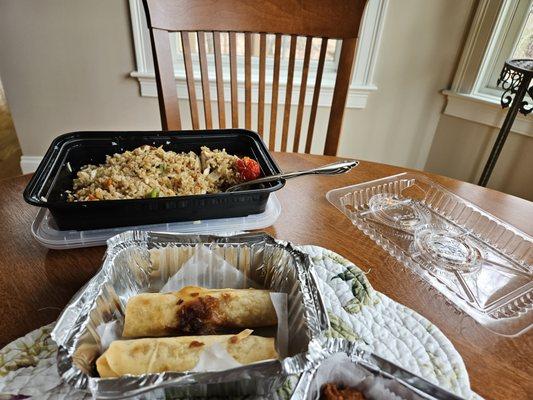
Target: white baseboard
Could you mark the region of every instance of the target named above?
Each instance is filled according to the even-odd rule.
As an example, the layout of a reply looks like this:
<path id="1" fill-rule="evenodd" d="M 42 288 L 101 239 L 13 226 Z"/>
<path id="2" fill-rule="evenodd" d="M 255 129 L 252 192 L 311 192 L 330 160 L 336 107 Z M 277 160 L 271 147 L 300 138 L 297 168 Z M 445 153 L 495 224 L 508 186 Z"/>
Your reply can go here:
<path id="1" fill-rule="evenodd" d="M 21 156 L 20 164 L 21 168 L 23 174 L 34 173 L 42 160 L 43 156 L 23 156 L 25 155 Z"/>

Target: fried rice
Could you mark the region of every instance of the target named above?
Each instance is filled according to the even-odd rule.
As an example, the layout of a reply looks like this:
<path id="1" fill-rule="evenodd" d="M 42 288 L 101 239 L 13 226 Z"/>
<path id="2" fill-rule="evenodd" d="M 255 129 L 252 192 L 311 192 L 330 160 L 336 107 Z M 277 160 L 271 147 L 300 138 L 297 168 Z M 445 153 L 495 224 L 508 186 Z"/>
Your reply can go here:
<path id="1" fill-rule="evenodd" d="M 199 155 L 193 152 L 181 153 L 166 151 L 161 147 L 156 147 L 145 145 L 130 151 L 106 157 L 106 163 L 99 165 L 85 165 L 77 172 L 77 176 L 73 181 L 73 191 L 69 192 L 67 197 L 68 201 L 79 201 L 133 199 L 203 194 L 221 192 L 226 188 L 241 181 L 240 175 L 235 166 L 237 160 L 236 156 L 228 154 L 225 150 L 212 150 L 207 147 L 202 147 Z"/>

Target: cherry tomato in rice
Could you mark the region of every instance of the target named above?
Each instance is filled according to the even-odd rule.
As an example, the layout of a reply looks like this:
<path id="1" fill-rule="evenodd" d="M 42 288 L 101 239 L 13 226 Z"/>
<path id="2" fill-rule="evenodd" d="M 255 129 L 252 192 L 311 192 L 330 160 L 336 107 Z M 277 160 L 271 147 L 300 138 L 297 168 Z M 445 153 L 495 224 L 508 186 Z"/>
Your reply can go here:
<path id="1" fill-rule="evenodd" d="M 238 158 L 236 162 L 236 168 L 240 175 L 243 180 L 246 181 L 257 179 L 261 174 L 260 166 L 257 161 L 248 157 L 243 157 L 242 159 Z"/>

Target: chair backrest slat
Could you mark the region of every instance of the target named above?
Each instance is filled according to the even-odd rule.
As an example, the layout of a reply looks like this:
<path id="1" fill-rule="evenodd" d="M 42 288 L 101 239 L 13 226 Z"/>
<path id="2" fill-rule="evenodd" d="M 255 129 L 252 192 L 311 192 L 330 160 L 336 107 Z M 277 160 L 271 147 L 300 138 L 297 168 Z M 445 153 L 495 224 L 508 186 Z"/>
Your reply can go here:
<path id="1" fill-rule="evenodd" d="M 211 107 L 210 86 L 208 72 L 208 68 L 206 51 L 205 38 L 205 32 L 198 32 L 197 35 L 200 66 L 203 100 L 205 125 L 206 129 L 211 129 L 213 125 L 212 124 L 212 112 Z"/>
<path id="2" fill-rule="evenodd" d="M 293 146 L 293 152 L 298 152 L 301 134 L 301 131 L 304 109 L 308 75 L 310 58 L 312 45 L 312 37 L 307 37 L 305 46 L 304 55 L 304 59 L 302 69 L 302 73 L 300 87 L 300 93 L 298 102 L 297 115 L 295 125 L 295 132 Z"/>
<path id="3" fill-rule="evenodd" d="M 169 34 L 166 30 L 152 29 L 150 32 L 152 47 L 154 50 L 154 65 L 157 75 L 156 83 L 160 99 L 159 104 L 163 130 L 181 130 L 181 121 L 179 111 L 178 102 L 170 45 Z"/>
<path id="4" fill-rule="evenodd" d="M 237 128 L 239 124 L 238 111 L 238 91 L 237 72 L 236 33 L 231 31 L 229 34 L 229 43 L 230 65 L 231 96 L 231 104 L 232 126 L 233 128 Z"/>
<path id="5" fill-rule="evenodd" d="M 297 38 L 297 36 L 291 36 L 290 44 L 289 57 L 289 61 L 287 74 L 286 91 L 284 113 L 283 125 L 282 132 L 281 151 L 286 151 L 287 149 L 288 135 L 289 127 L 292 96 L 293 81 L 295 61 Z"/>
<path id="6" fill-rule="evenodd" d="M 259 53 L 259 57 L 258 98 L 258 132 L 263 138 L 264 132 L 264 106 L 265 96 L 266 62 L 266 36 L 265 32 L 260 34 Z"/>
<path id="7" fill-rule="evenodd" d="M 316 75 L 315 83 L 312 102 L 311 106 L 309 122 L 305 148 L 305 153 L 310 153 L 314 131 L 316 116 L 321 85 L 326 53 L 328 38 L 322 38 L 322 40 Z"/>
<path id="8" fill-rule="evenodd" d="M 199 122 L 197 102 L 196 96 L 194 75 L 191 56 L 191 49 L 189 36 L 189 32 L 181 32 L 182 45 L 187 86 L 188 90 L 192 125 L 193 129 L 199 129 Z"/>
<path id="9" fill-rule="evenodd" d="M 225 115 L 225 107 L 224 86 L 222 64 L 222 58 L 221 45 L 220 32 L 213 32 L 213 41 L 215 64 L 216 81 L 218 110 L 219 128 L 222 129 L 226 128 Z"/>
<path id="10" fill-rule="evenodd" d="M 324 155 L 336 155 L 340 136 L 345 105 L 351 78 L 353 63 L 349 61 L 354 59 L 357 42 L 356 38 L 343 40 L 339 60 L 339 65 L 337 71 L 335 87 L 333 96 L 324 149 Z"/>
<path id="11" fill-rule="evenodd" d="M 252 111 L 251 107 L 252 103 L 252 83 L 251 79 L 252 69 L 251 63 L 252 51 L 252 38 L 250 33 L 245 33 L 245 128 L 251 130 L 251 123 Z"/>
<path id="12" fill-rule="evenodd" d="M 281 48 L 281 41 L 282 37 L 281 34 L 276 34 L 275 39 L 274 60 L 272 89 L 271 108 L 270 124 L 269 133 L 269 145 L 270 149 L 275 149 L 276 133 L 277 115 L 278 101 L 279 79 L 280 72 Z"/>
<path id="13" fill-rule="evenodd" d="M 315 129 L 322 83 L 325 72 L 329 83 L 331 74 L 336 74 L 323 152 L 327 154 L 336 154 L 338 148 L 343 116 L 353 67 L 359 27 L 367 0 L 264 0 L 257 2 L 246 0 L 143 0 L 152 46 L 163 130 L 182 130 L 169 36 L 169 32 L 178 32 L 181 37 L 192 129 L 199 129 L 200 125 L 196 89 L 197 79 L 201 84 L 205 125 L 206 129 L 227 127 L 252 129 L 252 122 L 257 116 L 257 131 L 263 137 L 268 134 L 269 149 L 298 152 L 302 146 L 306 154 L 316 147 Z M 214 68 L 218 122 L 216 122 L 211 97 L 210 57 L 214 58 Z M 331 42 L 334 38 L 337 42 L 335 51 L 341 46 L 334 66 Z M 278 112 L 282 105 L 278 94 L 285 89 L 282 119 Z M 282 44 L 285 36 L 291 37 L 288 53 Z M 321 42 L 317 61 L 315 56 L 314 40 Z M 267 100 L 271 101 L 269 121 L 265 121 Z M 299 92 L 295 110 L 291 109 L 295 90 Z M 231 123 L 226 117 L 226 107 L 231 107 Z M 315 81 L 312 88 L 307 89 L 308 81 Z M 257 93 L 257 114 L 253 104 Z M 271 98 L 266 100 L 267 92 L 271 87 Z M 229 83 L 224 81 L 224 71 L 229 77 Z M 305 39 L 305 50 L 298 44 Z M 278 137 L 278 122 L 281 127 L 281 137 Z M 259 87 L 254 93 L 255 78 Z M 244 106 L 240 111 L 239 97 Z M 286 74 L 287 81 L 279 82 Z M 307 96 L 313 99 L 306 105 Z M 195 33 L 197 41 L 190 41 Z M 243 117 L 239 118 L 239 112 L 244 112 Z M 240 51 L 244 43 L 244 54 Z M 226 56 L 230 58 L 226 67 Z M 299 59 L 303 51 L 303 60 Z"/>

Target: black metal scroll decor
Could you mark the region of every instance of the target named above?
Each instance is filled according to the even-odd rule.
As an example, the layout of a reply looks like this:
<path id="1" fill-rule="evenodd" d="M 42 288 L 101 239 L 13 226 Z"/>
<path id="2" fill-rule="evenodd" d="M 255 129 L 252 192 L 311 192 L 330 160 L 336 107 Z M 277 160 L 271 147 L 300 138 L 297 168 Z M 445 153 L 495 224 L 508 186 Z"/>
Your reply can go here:
<path id="1" fill-rule="evenodd" d="M 501 97 L 501 104 L 502 108 L 510 107 L 484 168 L 478 183 L 481 186 L 486 186 L 506 140 L 518 112 L 527 115 L 533 111 L 533 86 L 531 86 L 533 75 L 533 59 L 514 59 L 506 62 L 498 80 L 497 84 L 501 86 L 504 91 Z M 530 104 L 526 96 L 529 96 Z"/>

